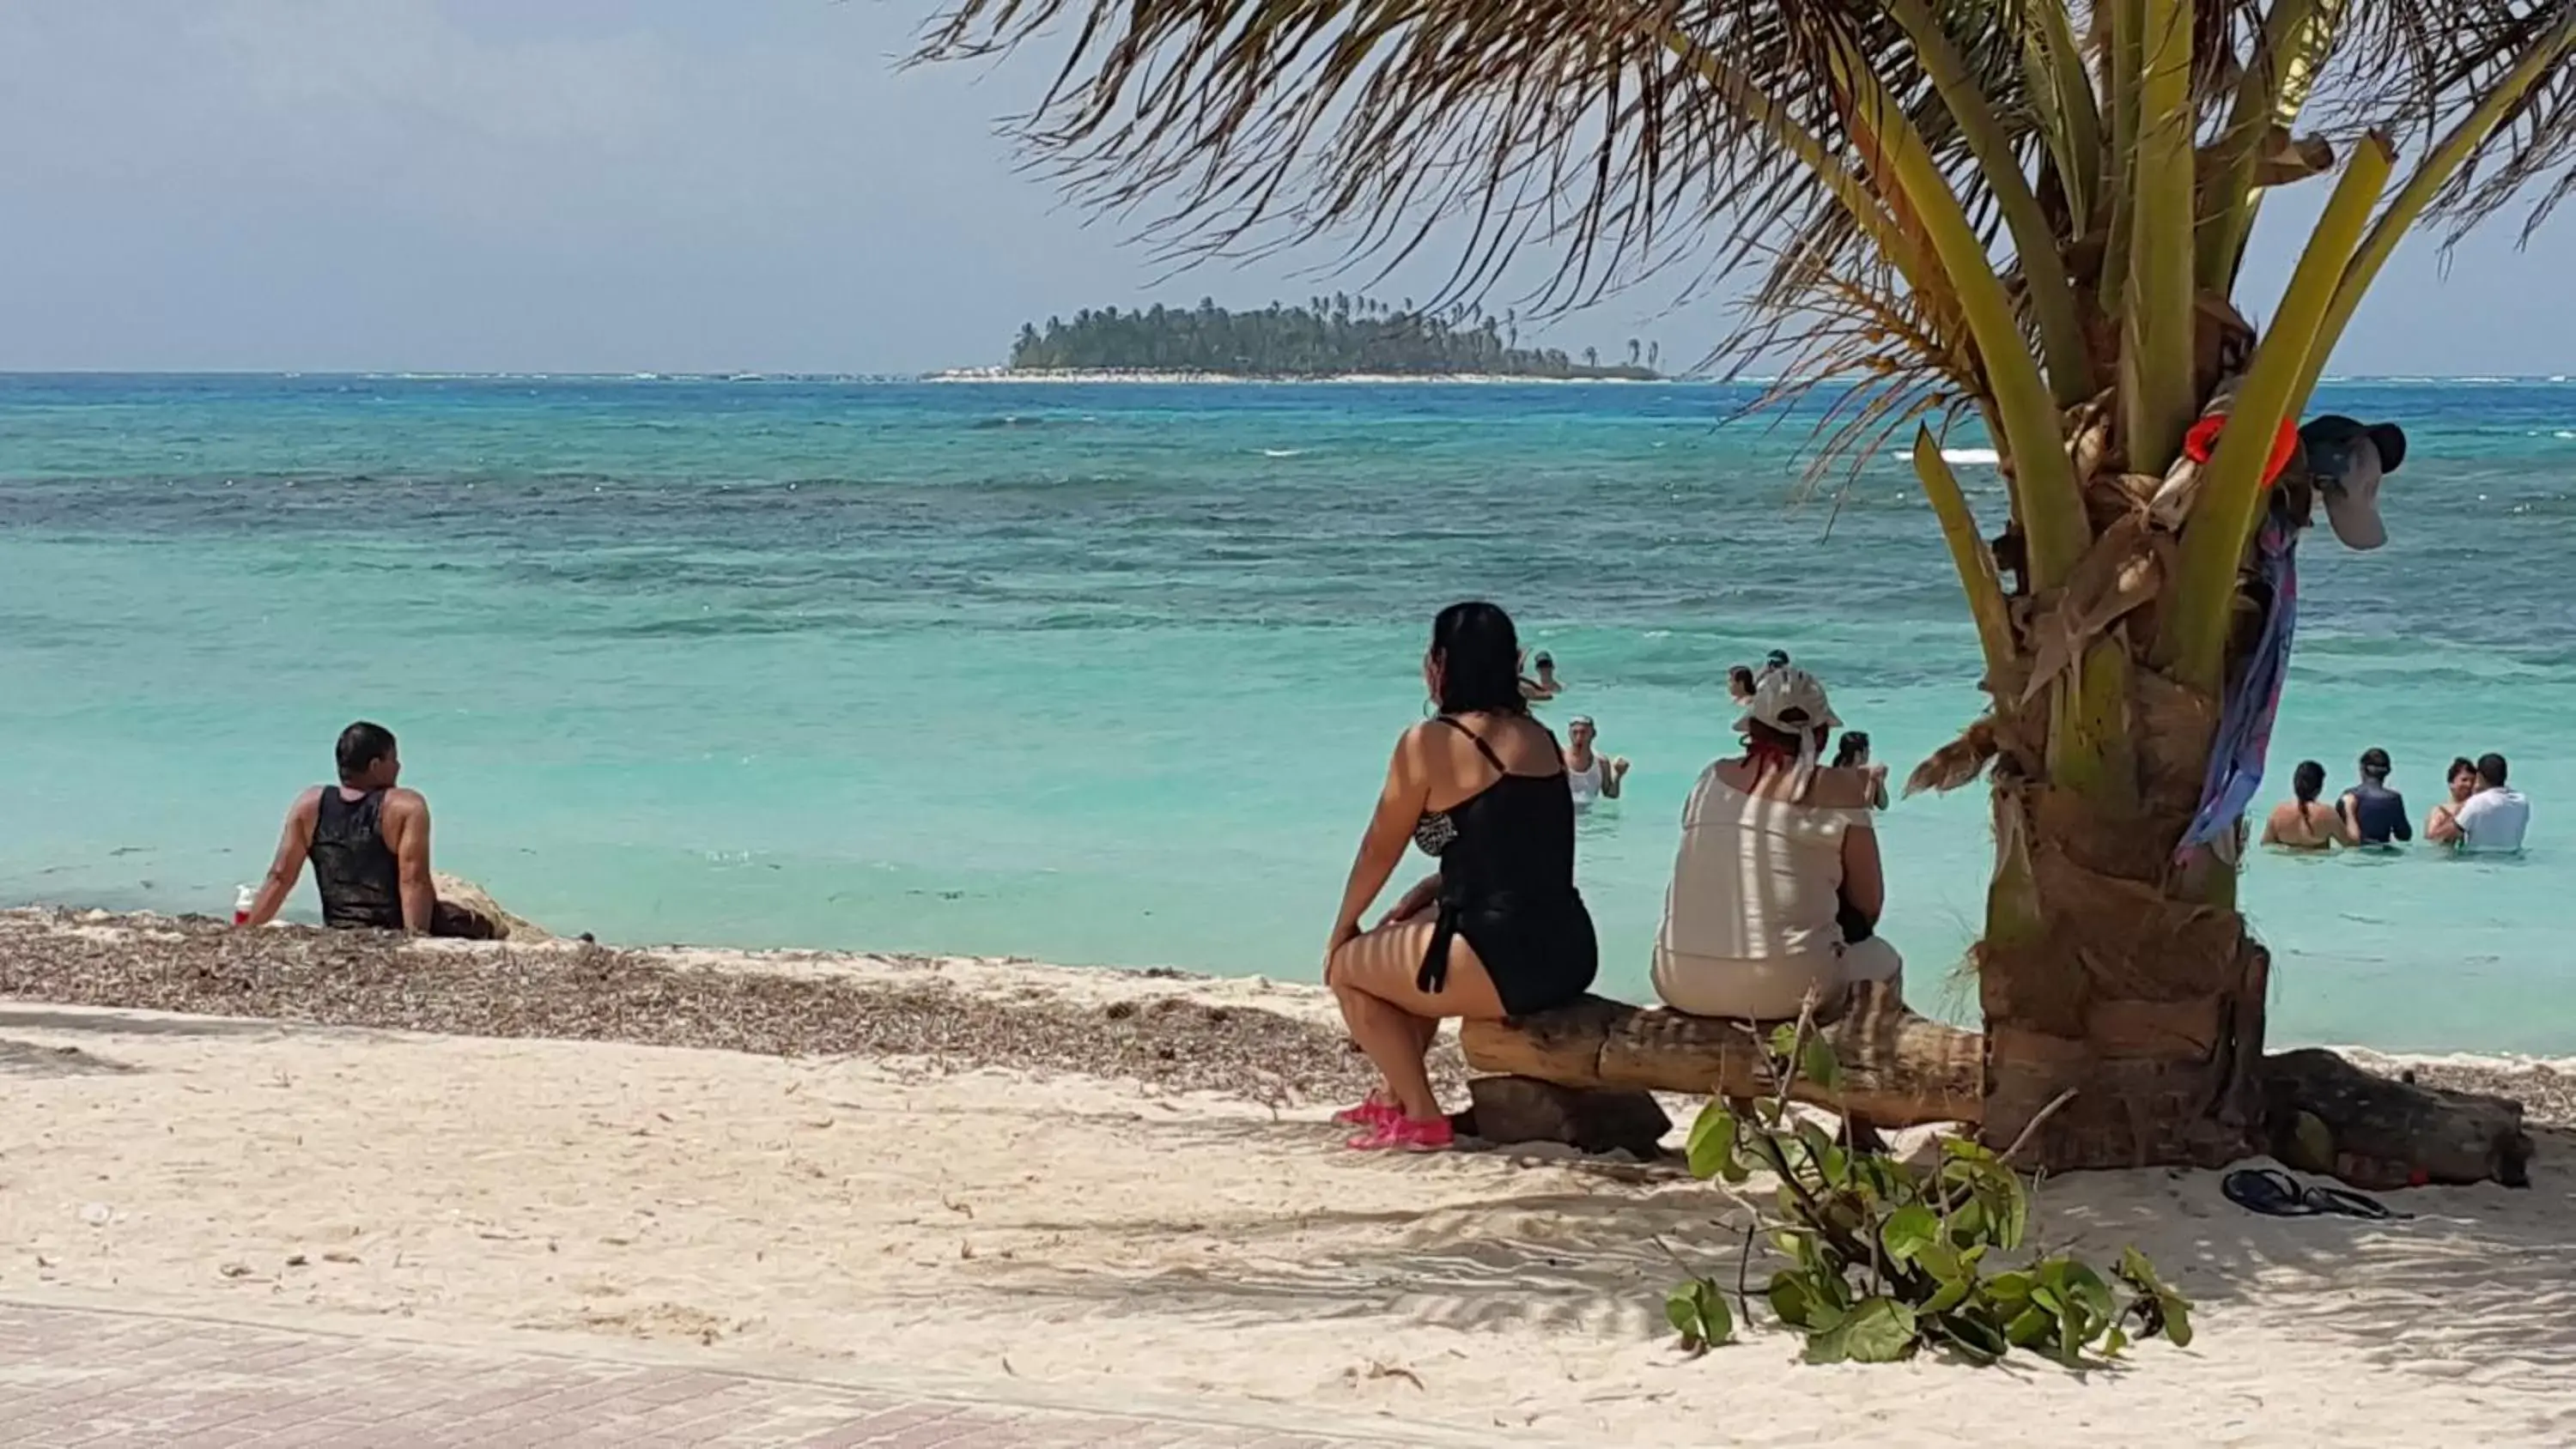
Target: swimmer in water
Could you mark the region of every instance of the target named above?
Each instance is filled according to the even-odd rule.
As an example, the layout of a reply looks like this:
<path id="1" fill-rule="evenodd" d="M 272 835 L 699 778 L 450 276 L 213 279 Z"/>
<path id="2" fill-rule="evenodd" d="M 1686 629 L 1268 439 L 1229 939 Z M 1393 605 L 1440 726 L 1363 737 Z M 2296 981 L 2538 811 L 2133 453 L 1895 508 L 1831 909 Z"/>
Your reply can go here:
<path id="1" fill-rule="evenodd" d="M 1589 716 L 1575 716 L 1568 725 L 1568 742 L 1562 752 L 1566 776 L 1573 801 L 1578 810 L 1587 808 L 1598 799 L 1618 800 L 1630 762 L 1623 757 L 1598 755 L 1594 748 L 1597 735 L 1595 723 Z"/>
<path id="2" fill-rule="evenodd" d="M 1731 701 L 1738 710 L 1747 707 L 1753 698 L 1755 690 L 1755 680 L 1753 672 L 1748 666 L 1736 665 L 1728 670 L 1728 688 Z"/>
<path id="3" fill-rule="evenodd" d="M 2350 824 L 2360 845 L 2384 847 L 2412 840 L 2413 831 L 2402 795 L 2387 785 L 2393 766 L 2387 751 L 2373 746 L 2359 757 L 2360 783 L 2348 790 L 2338 801 L 2338 813 Z"/>
<path id="4" fill-rule="evenodd" d="M 2260 843 L 2293 851 L 2324 851 L 2338 844 L 2353 845 L 2360 843 L 2356 829 L 2342 812 L 2321 806 L 2318 801 L 2325 784 L 2325 768 L 2317 761 L 2302 761 L 2293 775 L 2293 799 L 2274 808 L 2267 822 Z"/>
<path id="5" fill-rule="evenodd" d="M 1551 701 L 1563 692 L 1564 684 L 1556 678 L 1554 662 L 1551 655 L 1541 651 L 1534 658 L 1534 677 L 1523 677 L 1519 684 L 1524 698 L 1534 702 Z"/>
<path id="6" fill-rule="evenodd" d="M 1868 782 L 1872 808 L 1883 811 L 1889 808 L 1886 765 L 1871 762 L 1871 739 L 1865 731 L 1847 731 L 1841 736 L 1833 764 L 1836 769 L 1853 769 L 1862 772 Z"/>

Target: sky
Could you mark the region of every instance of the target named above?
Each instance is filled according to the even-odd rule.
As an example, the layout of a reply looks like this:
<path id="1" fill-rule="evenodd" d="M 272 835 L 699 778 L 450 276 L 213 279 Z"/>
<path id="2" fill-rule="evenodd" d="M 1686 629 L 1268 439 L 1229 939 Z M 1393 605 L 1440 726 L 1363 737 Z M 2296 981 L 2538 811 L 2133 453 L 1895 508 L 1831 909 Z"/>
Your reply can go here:
<path id="1" fill-rule="evenodd" d="M 1365 275 L 1322 273 L 1330 252 L 1195 268 L 1172 278 L 1117 223 L 1090 216 L 1020 169 L 995 123 L 1035 97 L 1049 57 L 905 72 L 894 64 L 934 0 L 0 0 L 0 370 L 909 371 L 1000 362 L 1021 322 L 1090 307 L 1215 298 L 1238 308 L 1359 286 Z M 2576 215 L 2517 252 L 2512 218 L 2443 258 L 2423 239 L 2400 251 L 2344 340 L 2335 373 L 2576 375 Z M 1666 359 L 1700 356 L 1726 323 L 1720 300 L 1675 308 L 1669 287 L 1624 294 L 1552 325 L 1545 343 L 1619 353 L 1630 336 L 1660 340 Z M 2258 316 L 2287 275 L 2298 221 L 2324 199 L 2314 182 L 2268 209 L 2244 290 Z M 1444 269 L 1425 261 L 1372 290 L 1385 297 L 1431 289 Z"/>

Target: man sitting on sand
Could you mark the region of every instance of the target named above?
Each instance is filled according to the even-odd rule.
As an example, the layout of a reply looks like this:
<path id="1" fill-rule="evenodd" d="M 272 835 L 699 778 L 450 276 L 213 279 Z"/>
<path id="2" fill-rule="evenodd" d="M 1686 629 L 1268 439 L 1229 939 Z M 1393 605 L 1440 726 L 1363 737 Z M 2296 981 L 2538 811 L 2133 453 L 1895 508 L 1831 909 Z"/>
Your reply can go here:
<path id="1" fill-rule="evenodd" d="M 2504 756 L 2490 752 L 2476 761 L 2477 789 L 2448 820 L 2437 820 L 2430 834 L 2435 841 L 2455 846 L 2461 853 L 2486 854 L 2516 853 L 2522 849 L 2531 811 L 2524 795 L 2507 787 L 2508 764 Z"/>
<path id="2" fill-rule="evenodd" d="M 307 856 L 312 860 L 325 925 L 337 929 L 381 929 L 436 936 L 489 940 L 498 937 L 497 924 L 479 912 L 436 899 L 431 873 L 429 809 L 420 793 L 396 787 L 401 765 L 394 736 L 381 725 L 358 721 L 341 732 L 336 748 L 338 784 L 308 788 L 290 808 L 275 858 L 243 925 L 260 927 L 274 918 L 297 882 Z"/>

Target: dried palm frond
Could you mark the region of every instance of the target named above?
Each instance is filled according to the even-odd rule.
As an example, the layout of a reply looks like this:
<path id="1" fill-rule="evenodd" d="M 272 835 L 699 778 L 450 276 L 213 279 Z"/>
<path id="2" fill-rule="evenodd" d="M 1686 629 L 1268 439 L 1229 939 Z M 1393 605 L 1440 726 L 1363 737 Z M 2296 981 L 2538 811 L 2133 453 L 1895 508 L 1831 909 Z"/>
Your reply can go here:
<path id="1" fill-rule="evenodd" d="M 1944 793 L 1976 780 L 2001 751 L 1998 736 L 1992 717 L 1980 718 L 1955 740 L 1937 749 L 1909 774 L 1903 793 L 1907 798 L 1926 790 Z"/>

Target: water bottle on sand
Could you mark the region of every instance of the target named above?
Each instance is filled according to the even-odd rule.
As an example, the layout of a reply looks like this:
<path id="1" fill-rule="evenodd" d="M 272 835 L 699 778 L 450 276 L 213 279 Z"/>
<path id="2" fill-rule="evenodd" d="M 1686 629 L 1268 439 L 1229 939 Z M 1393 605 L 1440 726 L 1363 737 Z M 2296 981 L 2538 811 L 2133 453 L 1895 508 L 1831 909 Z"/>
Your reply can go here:
<path id="1" fill-rule="evenodd" d="M 236 899 L 232 919 L 233 926 L 241 926 L 247 924 L 257 896 L 252 887 L 241 885 L 237 887 Z"/>

